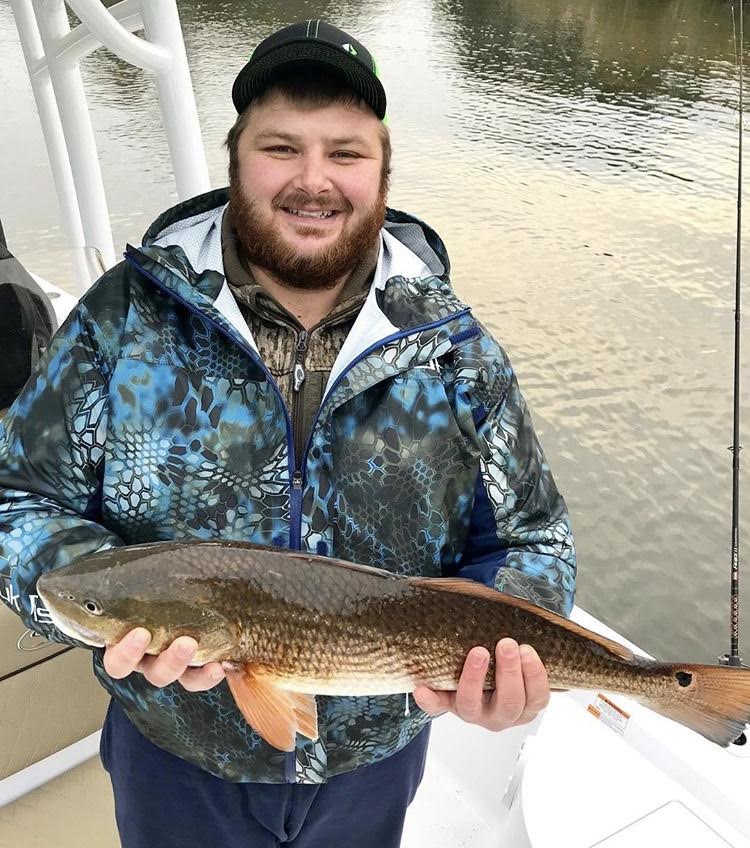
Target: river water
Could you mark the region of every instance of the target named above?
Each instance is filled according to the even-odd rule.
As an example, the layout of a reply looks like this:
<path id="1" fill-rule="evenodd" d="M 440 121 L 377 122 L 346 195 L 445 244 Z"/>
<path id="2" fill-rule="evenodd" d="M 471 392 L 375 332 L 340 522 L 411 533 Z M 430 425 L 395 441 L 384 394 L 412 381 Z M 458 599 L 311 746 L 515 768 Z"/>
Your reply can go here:
<path id="1" fill-rule="evenodd" d="M 672 659 L 712 661 L 727 650 L 731 479 L 731 400 L 738 89 L 730 3 L 722 0 L 419 0 L 348 2 L 178 0 L 213 186 L 225 185 L 226 157 L 221 143 L 233 119 L 230 84 L 257 42 L 277 26 L 319 16 L 359 37 L 377 57 L 389 101 L 388 113 L 394 148 L 394 179 L 389 204 L 422 217 L 441 233 L 452 259 L 454 285 L 509 352 L 557 481 L 570 507 L 579 550 L 579 604 L 654 654 Z M 83 69 L 105 177 L 116 249 L 139 239 L 149 222 L 176 199 L 152 80 L 100 49 L 87 59 Z M 0 157 L 1 215 L 10 247 L 30 268 L 73 291 L 72 271 L 64 247 L 51 176 L 9 3 L 0 0 Z M 750 564 L 750 511 L 745 507 L 741 543 Z M 747 407 L 750 339 L 744 332 L 744 402 Z M 750 589 L 742 595 L 743 619 L 750 610 Z M 750 652 L 750 629 L 740 646 Z"/>

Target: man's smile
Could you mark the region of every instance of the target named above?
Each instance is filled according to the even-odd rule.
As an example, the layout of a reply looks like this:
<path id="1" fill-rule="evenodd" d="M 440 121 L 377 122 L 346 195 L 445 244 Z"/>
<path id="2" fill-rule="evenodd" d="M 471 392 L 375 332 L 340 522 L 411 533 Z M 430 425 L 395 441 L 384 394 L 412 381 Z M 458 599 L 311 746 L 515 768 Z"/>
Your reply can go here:
<path id="1" fill-rule="evenodd" d="M 313 210 L 309 210 L 293 209 L 284 207 L 284 211 L 303 217 L 312 217 L 324 219 L 336 214 L 336 210 L 321 210 L 317 211 Z"/>
<path id="2" fill-rule="evenodd" d="M 284 213 L 285 217 L 294 218 L 298 220 L 304 219 L 306 223 L 312 222 L 319 223 L 323 223 L 334 220 L 341 213 L 337 210 L 303 210 L 281 207 L 282 212 Z"/>

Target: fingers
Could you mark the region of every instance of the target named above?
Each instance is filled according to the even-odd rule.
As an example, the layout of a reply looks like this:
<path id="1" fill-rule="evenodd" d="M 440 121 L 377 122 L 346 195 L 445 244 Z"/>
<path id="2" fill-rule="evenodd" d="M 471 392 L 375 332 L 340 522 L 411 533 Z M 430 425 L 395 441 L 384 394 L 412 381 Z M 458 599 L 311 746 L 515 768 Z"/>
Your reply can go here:
<path id="1" fill-rule="evenodd" d="M 116 680 L 126 677 L 136 669 L 142 659 L 151 639 L 151 634 L 145 628 L 136 628 L 129 633 L 119 642 L 105 649 L 103 661 L 104 667 L 108 675 Z"/>
<path id="2" fill-rule="evenodd" d="M 549 703 L 550 692 L 547 672 L 537 652 L 529 645 L 518 646 L 513 640 L 503 639 L 497 646 L 496 688 L 490 703 L 491 721 L 495 729 L 503 729 L 507 727 L 523 725 L 533 720 Z"/>
<path id="3" fill-rule="evenodd" d="M 218 684 L 226 675 L 221 663 L 213 662 L 200 667 L 190 668 L 189 664 L 196 652 L 198 645 L 195 639 L 188 637 L 180 637 L 171 644 L 168 649 L 156 656 L 147 656 L 145 652 L 151 640 L 151 634 L 143 628 L 136 628 L 124 637 L 120 642 L 105 649 L 103 662 L 107 674 L 114 679 L 121 679 L 136 671 L 140 672 L 151 684 L 160 688 L 177 681 L 188 691 L 195 692 L 207 690 Z"/>
<path id="4" fill-rule="evenodd" d="M 201 667 L 189 668 L 178 678 L 180 684 L 188 691 L 195 692 L 204 691 L 214 687 L 227 675 L 219 662 L 213 662 Z"/>
<path id="5" fill-rule="evenodd" d="M 469 652 L 462 671 L 455 697 L 455 713 L 464 720 L 471 723 L 480 723 L 485 707 L 484 685 L 490 657 L 489 653 L 484 647 L 476 647 Z"/>
<path id="6" fill-rule="evenodd" d="M 547 673 L 540 658 L 534 649 L 527 645 L 519 646 L 515 640 L 506 638 L 499 641 L 495 649 L 495 689 L 491 696 L 483 689 L 489 660 L 489 651 L 480 647 L 472 649 L 467 657 L 455 695 L 454 703 L 449 708 L 464 720 L 497 731 L 530 722 L 549 703 L 550 691 Z"/>
<path id="7" fill-rule="evenodd" d="M 448 711 L 452 711 L 454 704 L 455 694 L 451 692 L 431 690 L 425 686 L 417 686 L 412 694 L 417 706 L 427 713 L 433 716 L 437 716 Z"/>
<path id="8" fill-rule="evenodd" d="M 550 690 L 547 672 L 535 649 L 528 645 L 522 645 L 520 649 L 520 656 L 526 696 L 526 702 L 523 713 L 516 721 L 517 725 L 526 723 L 533 720 L 539 712 L 546 708 L 550 699 Z"/>
<path id="9" fill-rule="evenodd" d="M 189 637 L 179 637 L 166 650 L 156 656 L 144 656 L 136 668 L 153 685 L 157 687 L 163 687 L 176 681 L 185 673 L 191 660 L 197 649 L 197 641 Z"/>
<path id="10" fill-rule="evenodd" d="M 147 656 L 146 652 L 152 635 L 142 627 L 137 627 L 115 645 L 110 645 L 104 652 L 104 669 L 110 677 L 119 680 L 138 670 L 153 686 L 163 687 L 178 680 L 188 692 L 201 692 L 212 688 L 224 678 L 226 674 L 220 663 L 214 662 L 195 668 L 188 667 L 198 648 L 198 643 L 188 636 L 182 636 L 174 641 L 165 651 L 155 657 Z"/>
<path id="11" fill-rule="evenodd" d="M 499 641 L 495 648 L 496 666 L 496 675 L 495 690 L 489 704 L 489 722 L 493 729 L 503 729 L 514 725 L 520 718 L 526 706 L 527 696 L 518 642 L 512 639 L 506 638 Z"/>
<path id="12" fill-rule="evenodd" d="M 519 645 L 514 639 L 504 638 L 495 647 L 495 689 L 491 696 L 484 688 L 490 655 L 484 647 L 475 647 L 467 655 L 456 692 L 434 691 L 425 686 L 417 686 L 413 693 L 414 700 L 421 709 L 434 716 L 449 711 L 454 713 L 463 720 L 497 731 L 530 722 L 549 704 L 550 690 L 547 672 L 537 652 L 529 645 Z"/>
<path id="13" fill-rule="evenodd" d="M 418 686 L 412 695 L 420 708 L 433 715 L 448 711 L 451 711 L 467 722 L 480 723 L 486 703 L 484 685 L 489 662 L 489 653 L 484 647 L 476 647 L 470 651 L 464 664 L 456 692 L 435 691 L 423 686 Z"/>

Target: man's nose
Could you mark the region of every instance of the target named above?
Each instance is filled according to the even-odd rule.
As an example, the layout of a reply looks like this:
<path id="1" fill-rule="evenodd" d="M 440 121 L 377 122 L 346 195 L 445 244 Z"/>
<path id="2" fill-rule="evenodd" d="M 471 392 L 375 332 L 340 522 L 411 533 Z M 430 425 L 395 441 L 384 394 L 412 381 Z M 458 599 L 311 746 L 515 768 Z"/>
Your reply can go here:
<path id="1" fill-rule="evenodd" d="M 296 187 L 303 190 L 309 194 L 315 196 L 331 190 L 332 186 L 329 170 L 329 163 L 326 157 L 313 153 L 300 157 L 300 167 L 295 180 Z"/>

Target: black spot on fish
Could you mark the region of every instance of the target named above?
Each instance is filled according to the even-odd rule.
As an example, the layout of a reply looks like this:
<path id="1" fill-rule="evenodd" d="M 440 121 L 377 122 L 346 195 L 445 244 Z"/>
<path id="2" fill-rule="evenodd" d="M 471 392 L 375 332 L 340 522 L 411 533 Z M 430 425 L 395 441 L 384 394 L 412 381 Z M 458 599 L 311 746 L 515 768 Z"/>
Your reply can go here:
<path id="1" fill-rule="evenodd" d="M 682 671 L 677 673 L 675 675 L 679 685 L 682 687 L 688 687 L 692 682 L 692 674 Z"/>

